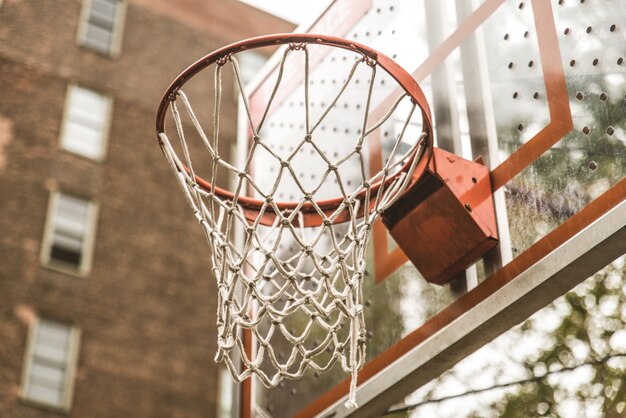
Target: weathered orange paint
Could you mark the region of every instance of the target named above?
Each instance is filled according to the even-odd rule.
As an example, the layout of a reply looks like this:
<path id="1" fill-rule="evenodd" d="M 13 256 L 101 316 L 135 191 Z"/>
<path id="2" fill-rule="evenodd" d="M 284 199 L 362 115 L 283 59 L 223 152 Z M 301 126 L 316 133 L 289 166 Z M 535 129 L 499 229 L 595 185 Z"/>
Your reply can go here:
<path id="1" fill-rule="evenodd" d="M 426 280 L 432 283 L 443 285 L 480 258 L 483 254 L 497 245 L 498 233 L 488 168 L 478 163 L 466 160 L 447 151 L 435 148 L 428 168 L 419 181 L 412 187 L 382 215 L 383 222 L 396 242 Z"/>

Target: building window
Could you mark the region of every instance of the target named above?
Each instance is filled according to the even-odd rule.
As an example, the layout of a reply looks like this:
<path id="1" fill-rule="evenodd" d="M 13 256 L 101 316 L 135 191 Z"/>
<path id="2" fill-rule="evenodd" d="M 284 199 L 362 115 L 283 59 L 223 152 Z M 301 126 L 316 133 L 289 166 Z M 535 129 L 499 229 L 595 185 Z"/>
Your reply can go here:
<path id="1" fill-rule="evenodd" d="M 31 328 L 24 367 L 22 390 L 22 397 L 26 400 L 56 409 L 69 410 L 71 400 L 80 333 L 76 328 L 63 324 L 44 319 L 37 319 Z"/>
<path id="2" fill-rule="evenodd" d="M 53 193 L 50 202 L 45 234 L 42 249 L 42 261 L 44 265 L 73 274 L 84 275 L 89 271 L 91 264 L 91 256 L 93 239 L 95 227 L 96 208 L 94 204 L 84 199 L 63 193 Z"/>
<path id="3" fill-rule="evenodd" d="M 88 89 L 72 85 L 68 89 L 66 100 L 66 106 L 60 142 L 62 148 L 79 155 L 96 160 L 100 160 L 104 157 L 108 133 L 108 129 L 111 110 L 111 101 L 109 97 Z"/>
<path id="4" fill-rule="evenodd" d="M 82 19 L 79 32 L 79 43 L 97 52 L 112 56 L 119 54 L 124 14 L 125 2 L 121 0 L 84 0 Z"/>

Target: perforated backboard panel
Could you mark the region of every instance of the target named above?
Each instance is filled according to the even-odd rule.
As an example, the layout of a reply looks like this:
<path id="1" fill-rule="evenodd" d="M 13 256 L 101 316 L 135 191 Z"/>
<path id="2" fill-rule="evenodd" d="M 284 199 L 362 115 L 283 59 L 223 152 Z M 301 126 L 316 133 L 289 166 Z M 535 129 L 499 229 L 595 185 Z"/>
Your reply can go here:
<path id="1" fill-rule="evenodd" d="M 550 273 L 532 270 L 612 212 L 617 218 L 616 230 L 623 228 L 623 218 L 615 214 L 626 194 L 626 9 L 621 0 L 448 1 L 370 0 L 336 0 L 312 23 L 299 30 L 343 37 L 363 43 L 388 55 L 413 74 L 426 93 L 433 110 L 437 145 L 471 160 L 481 156 L 491 173 L 501 245 L 451 286 L 440 287 L 427 284 L 379 224 L 374 230 L 368 253 L 368 275 L 365 286 L 368 363 L 361 372 L 359 400 L 364 414 L 385 409 L 384 393 L 390 405 L 437 374 L 439 369 L 427 363 L 445 351 L 451 360 L 437 362 L 442 368 L 483 344 L 585 278 L 579 277 L 557 286 L 529 308 L 513 309 L 532 291 L 510 290 L 499 309 L 512 313 L 498 327 L 487 321 L 498 313 L 479 311 L 480 304 L 511 287 L 526 283 L 529 273 L 541 284 L 551 279 Z M 326 374 L 311 373 L 300 381 L 285 381 L 273 390 L 253 383 L 252 396 L 241 412 L 255 416 L 307 416 L 335 412 L 337 417 L 350 413 L 341 406 L 348 389 L 345 373 L 338 369 Z M 334 113 L 319 126 L 324 135 L 324 152 L 339 159 L 353 143 L 346 140 L 362 129 L 360 114 L 367 96 L 368 73 L 357 71 L 345 94 L 337 101 Z M 303 74 L 285 69 L 286 85 L 293 86 L 277 100 L 266 121 L 267 133 L 286 156 L 294 151 L 293 144 L 304 132 Z M 311 61 L 311 115 L 319 116 L 349 72 L 349 53 L 318 54 Z M 247 87 L 253 116 L 260 119 L 260 104 L 266 102 L 276 76 L 277 58 L 269 62 L 261 75 Z M 389 120 L 380 130 L 381 147 L 370 149 L 367 170 L 373 170 L 385 156 L 385 138 L 394 138 L 402 128 L 401 116 Z M 432 351 L 427 344 L 452 329 L 459 320 L 475 314 L 479 325 L 484 321 L 484 336 L 465 341 L 472 330 L 451 332 Z M 303 183 L 316 183 L 319 163 L 310 149 L 297 151 L 297 171 Z M 374 115 L 393 93 L 392 83 L 383 77 L 376 82 L 371 109 Z M 413 368 L 422 367 L 420 378 L 394 371 L 400 360 L 418 352 L 424 361 Z M 255 169 L 267 171 L 267 187 L 279 167 L 262 157 L 254 162 Z M 291 200 L 297 192 L 296 186 L 283 183 L 277 194 L 281 200 Z M 251 139 L 247 125 L 242 122 L 238 149 L 244 150 Z M 330 178 L 323 191 L 330 197 L 337 195 L 337 184 Z M 409 138 L 421 131 L 419 118 L 411 124 Z M 358 163 L 343 173 L 349 186 Z M 607 240 L 615 231 L 607 227 L 596 234 Z M 590 265 L 600 267 L 611 261 L 597 256 Z"/>

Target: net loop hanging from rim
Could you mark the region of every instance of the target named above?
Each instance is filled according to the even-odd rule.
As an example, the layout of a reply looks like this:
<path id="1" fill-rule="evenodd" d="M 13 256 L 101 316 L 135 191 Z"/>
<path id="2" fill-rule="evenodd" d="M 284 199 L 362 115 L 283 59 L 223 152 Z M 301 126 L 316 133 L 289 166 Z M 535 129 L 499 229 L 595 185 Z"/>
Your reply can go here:
<path id="1" fill-rule="evenodd" d="M 319 34 L 300 39 L 289 42 L 278 65 L 276 80 L 260 120 L 254 123 L 235 54 L 230 52 L 215 59 L 212 135 L 207 135 L 195 114 L 189 98 L 181 88 L 184 81 L 163 98 L 169 104 L 179 145 L 173 145 L 163 128 L 158 131 L 159 143 L 195 216 L 204 230 L 211 252 L 212 269 L 217 281 L 218 298 L 217 311 L 218 339 L 216 361 L 223 362 L 238 382 L 254 375 L 267 387 L 275 387 L 283 378 L 299 378 L 309 369 L 323 373 L 338 363 L 344 371 L 351 374 L 350 397 L 346 405 L 354 407 L 357 374 L 365 359 L 365 331 L 362 284 L 365 274 L 366 247 L 374 222 L 413 182 L 429 158 L 431 129 L 428 108 L 407 92 L 401 92 L 385 114 L 373 123 L 369 120 L 372 97 L 379 62 L 370 55 L 361 53 L 351 66 L 344 82 L 317 119 L 313 119 L 310 110 L 310 63 L 308 42 L 319 42 Z M 282 82 L 286 59 L 294 52 L 304 55 L 304 84 L 305 135 L 294 143 L 293 150 L 287 158 L 280 155 L 264 137 L 263 128 Z M 370 73 L 360 130 L 352 151 L 333 162 L 316 141 L 318 128 L 332 111 L 352 81 L 355 73 L 363 64 L 370 68 Z M 230 65 L 240 92 L 251 134 L 251 144 L 241 169 L 219 156 L 222 73 Z M 402 100 L 411 100 L 410 110 L 380 170 L 371 176 L 366 165 L 367 138 L 390 119 Z M 299 150 L 306 145 L 311 147 L 327 165 L 316 186 L 308 187 L 298 179 L 297 169 L 291 165 Z M 196 175 L 191 156 L 192 152 L 181 114 L 184 110 L 212 163 L 209 182 Z M 257 183 L 253 171 L 255 155 L 260 149 L 280 164 L 276 178 L 269 190 Z M 291 204 L 280 203 L 274 198 L 284 177 L 290 177 L 301 196 Z M 408 149 L 399 151 L 416 107 L 422 112 L 422 134 L 411 139 Z M 352 163 L 359 161 L 360 183 L 356 188 L 348 189 L 341 172 L 342 165 Z M 315 198 L 333 176 L 341 196 L 329 204 Z M 226 192 L 216 186 L 220 169 L 230 172 L 235 184 L 233 192 Z M 243 341 L 245 331 L 254 334 L 257 344 L 256 350 L 250 354 Z M 281 244 L 288 243 L 297 250 L 282 254 Z M 354 44 L 345 40 L 344 49 L 353 48 Z M 287 355 L 277 348 L 291 347 Z M 306 220 L 312 216 L 319 220 L 312 224 Z M 258 200 L 249 198 L 250 193 L 258 195 Z"/>

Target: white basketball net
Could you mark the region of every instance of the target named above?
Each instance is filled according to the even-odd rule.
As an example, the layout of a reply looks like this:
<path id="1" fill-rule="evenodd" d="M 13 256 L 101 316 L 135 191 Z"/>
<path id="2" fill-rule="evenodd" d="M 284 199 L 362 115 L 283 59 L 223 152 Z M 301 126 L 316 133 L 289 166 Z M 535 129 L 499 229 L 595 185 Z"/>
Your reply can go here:
<path id="1" fill-rule="evenodd" d="M 412 103 L 412 108 L 397 137 L 389 155 L 379 172 L 370 177 L 364 162 L 368 136 L 388 120 L 406 94 L 401 94 L 381 119 L 370 125 L 368 118 L 377 65 L 365 56 L 355 61 L 347 78 L 318 120 L 309 120 L 309 72 L 308 47 L 302 44 L 290 44 L 279 65 L 279 75 L 261 121 L 255 126 L 251 118 L 247 98 L 242 94 L 252 133 L 251 145 L 243 167 L 238 168 L 220 158 L 218 151 L 222 69 L 231 67 L 242 92 L 243 88 L 237 60 L 231 55 L 215 65 L 215 94 L 212 132 L 208 135 L 201 126 L 185 93 L 179 90 L 170 103 L 182 156 L 178 156 L 166 133 L 159 133 L 161 145 L 190 206 L 205 232 L 211 252 L 212 269 L 217 280 L 218 300 L 217 320 L 218 338 L 216 361 L 225 363 L 235 379 L 241 381 L 255 374 L 266 387 L 274 387 L 284 378 L 299 378 L 309 369 L 325 372 L 338 362 L 344 371 L 352 375 L 350 398 L 347 405 L 355 406 L 356 376 L 365 359 L 365 331 L 362 289 L 365 268 L 366 248 L 373 224 L 383 210 L 397 199 L 408 186 L 412 174 L 425 149 L 424 134 L 411 140 L 411 147 L 400 152 L 399 148 L 416 105 Z M 292 138 L 294 150 L 287 158 L 282 157 L 264 139 L 263 126 L 273 99 L 280 86 L 285 59 L 295 50 L 304 55 L 306 133 L 303 138 Z M 363 106 L 362 127 L 349 153 L 333 161 L 316 142 L 317 130 L 323 120 L 334 108 L 357 68 L 363 65 L 371 67 L 367 99 Z M 180 101 L 210 158 L 214 163 L 209 181 L 212 186 L 217 182 L 218 167 L 228 170 L 236 180 L 233 199 L 227 199 L 215 193 L 215 187 L 203 188 L 197 182 L 179 108 Z M 314 148 L 326 165 L 318 185 L 310 188 L 300 181 L 293 157 L 304 145 Z M 252 172 L 255 153 L 262 149 L 281 164 L 270 191 L 258 185 Z M 332 214 L 325 213 L 316 202 L 326 178 L 336 178 L 341 201 Z M 290 177 L 298 189 L 295 209 L 280 209 L 273 197 L 284 177 Z M 350 189 L 344 183 L 340 168 L 347 160 L 360 160 L 360 183 Z M 254 219 L 249 220 L 250 215 L 238 200 L 250 190 L 263 202 Z M 306 207 L 322 218 L 321 227 L 303 227 Z M 244 346 L 244 331 L 254 335 L 256 346 L 251 353 Z M 272 226 L 262 225 L 262 217 L 274 216 Z M 290 353 L 278 352 L 277 345 L 290 347 Z M 284 243 L 292 247 L 289 252 L 280 251 Z M 416 155 L 409 167 L 404 166 L 412 155 Z M 347 216 L 348 222 L 336 223 Z M 385 182 L 395 174 L 394 181 Z M 376 189 L 373 185 L 380 182 L 381 186 Z"/>

